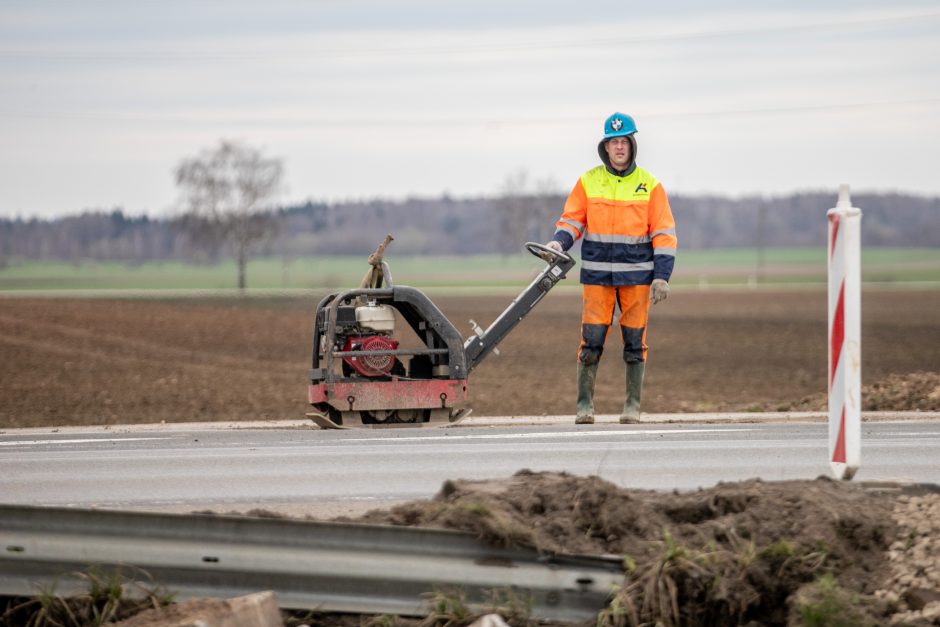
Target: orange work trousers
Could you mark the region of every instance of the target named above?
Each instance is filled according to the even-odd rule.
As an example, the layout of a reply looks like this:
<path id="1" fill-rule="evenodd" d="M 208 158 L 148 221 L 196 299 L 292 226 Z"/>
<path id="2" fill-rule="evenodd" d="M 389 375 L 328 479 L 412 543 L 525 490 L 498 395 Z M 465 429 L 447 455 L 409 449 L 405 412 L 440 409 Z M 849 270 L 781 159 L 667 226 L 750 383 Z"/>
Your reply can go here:
<path id="1" fill-rule="evenodd" d="M 606 338 L 612 328 L 616 306 L 621 310 L 619 322 L 623 346 L 623 358 L 626 363 L 644 362 L 649 348 L 645 343 L 650 301 L 650 285 L 614 286 L 584 285 L 583 287 L 582 336 L 578 359 L 584 364 L 593 364 L 598 362 L 603 351 Z"/>

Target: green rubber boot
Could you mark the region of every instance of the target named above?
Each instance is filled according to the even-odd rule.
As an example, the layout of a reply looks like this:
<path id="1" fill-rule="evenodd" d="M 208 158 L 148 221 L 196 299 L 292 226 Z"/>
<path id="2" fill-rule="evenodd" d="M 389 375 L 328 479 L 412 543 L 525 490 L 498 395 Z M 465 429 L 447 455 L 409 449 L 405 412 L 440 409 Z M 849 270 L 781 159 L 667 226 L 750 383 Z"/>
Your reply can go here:
<path id="1" fill-rule="evenodd" d="M 577 373 L 578 389 L 576 408 L 576 424 L 594 424 L 594 417 L 593 398 L 598 364 L 586 365 L 579 361 Z"/>
<path id="2" fill-rule="evenodd" d="M 640 413 L 641 395 L 645 370 L 645 362 L 626 363 L 626 399 L 622 413 L 619 420 L 620 424 L 631 424 L 640 422 Z"/>

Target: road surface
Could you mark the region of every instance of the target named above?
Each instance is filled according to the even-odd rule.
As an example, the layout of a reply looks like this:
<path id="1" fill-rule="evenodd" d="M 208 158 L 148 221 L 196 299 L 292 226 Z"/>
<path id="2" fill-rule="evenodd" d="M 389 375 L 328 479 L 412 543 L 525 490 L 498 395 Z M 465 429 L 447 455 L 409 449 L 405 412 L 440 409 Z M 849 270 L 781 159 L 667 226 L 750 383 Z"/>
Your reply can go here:
<path id="1" fill-rule="evenodd" d="M 830 474 L 826 453 L 826 423 L 645 424 L 576 426 L 565 421 L 539 425 L 343 431 L 324 431 L 306 427 L 225 429 L 215 425 L 171 425 L 53 430 L 0 430 L 0 503 L 178 511 L 212 510 L 220 513 L 254 508 L 325 518 L 433 496 L 444 480 L 502 478 L 524 469 L 600 476 L 623 487 L 668 490 L 685 490 L 756 477 L 766 480 L 807 479 Z M 940 421 L 936 420 L 863 422 L 862 465 L 854 481 L 900 481 L 940 483 Z"/>

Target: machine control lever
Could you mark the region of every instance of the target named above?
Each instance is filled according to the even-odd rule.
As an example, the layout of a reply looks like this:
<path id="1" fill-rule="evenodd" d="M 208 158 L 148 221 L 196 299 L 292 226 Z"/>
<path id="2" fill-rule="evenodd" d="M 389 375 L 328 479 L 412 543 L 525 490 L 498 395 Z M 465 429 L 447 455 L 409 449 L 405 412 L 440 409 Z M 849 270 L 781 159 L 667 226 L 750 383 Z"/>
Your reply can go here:
<path id="1" fill-rule="evenodd" d="M 472 331 L 480 338 L 481 342 L 484 340 L 485 331 L 472 319 L 470 319 L 469 322 L 471 326 Z M 500 355 L 500 351 L 495 347 L 491 349 L 492 353 L 496 355 Z"/>

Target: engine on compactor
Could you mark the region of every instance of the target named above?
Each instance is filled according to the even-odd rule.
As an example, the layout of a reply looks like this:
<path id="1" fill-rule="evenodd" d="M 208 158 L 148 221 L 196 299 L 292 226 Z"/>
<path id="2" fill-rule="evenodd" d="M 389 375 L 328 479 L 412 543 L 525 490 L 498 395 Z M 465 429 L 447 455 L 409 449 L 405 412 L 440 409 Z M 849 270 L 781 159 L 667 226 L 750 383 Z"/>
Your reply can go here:
<path id="1" fill-rule="evenodd" d="M 399 342 L 390 337 L 395 329 L 394 309 L 390 306 L 377 304 L 373 300 L 361 305 L 340 305 L 337 309 L 337 321 L 334 347 L 345 352 L 364 352 L 362 356 L 343 356 L 343 371 L 345 376 L 349 376 L 354 372 L 361 376 L 371 378 L 382 377 L 393 374 L 405 375 L 404 367 L 394 355 L 370 355 L 369 351 L 383 351 L 398 350 Z"/>

